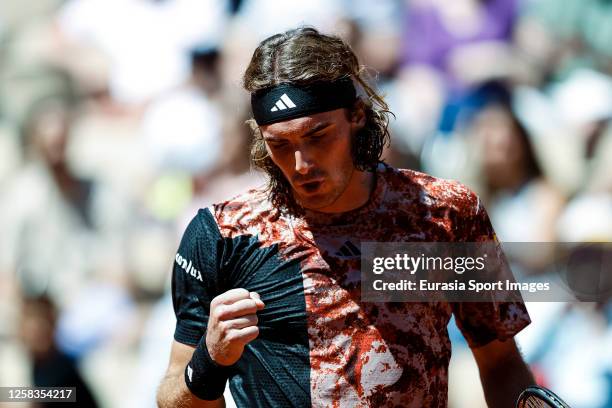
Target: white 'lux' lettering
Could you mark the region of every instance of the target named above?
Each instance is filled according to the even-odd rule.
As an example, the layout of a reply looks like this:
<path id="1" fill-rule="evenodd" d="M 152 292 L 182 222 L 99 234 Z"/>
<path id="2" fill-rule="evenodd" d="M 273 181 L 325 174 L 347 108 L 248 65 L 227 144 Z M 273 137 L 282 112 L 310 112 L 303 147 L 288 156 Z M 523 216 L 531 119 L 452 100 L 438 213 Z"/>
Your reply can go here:
<path id="1" fill-rule="evenodd" d="M 175 259 L 177 264 L 189 275 L 193 277 L 202 282 L 203 282 L 202 276 L 200 271 L 195 268 L 192 264 L 192 261 L 184 258 L 178 253 L 177 252 Z"/>

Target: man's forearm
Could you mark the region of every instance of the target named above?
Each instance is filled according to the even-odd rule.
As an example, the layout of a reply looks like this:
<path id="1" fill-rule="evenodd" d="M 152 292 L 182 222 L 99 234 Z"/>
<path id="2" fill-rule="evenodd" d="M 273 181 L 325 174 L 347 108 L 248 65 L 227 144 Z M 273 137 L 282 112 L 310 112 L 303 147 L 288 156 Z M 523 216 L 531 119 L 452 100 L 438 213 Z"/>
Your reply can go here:
<path id="1" fill-rule="evenodd" d="M 159 386 L 157 396 L 157 404 L 159 408 L 190 408 L 194 407 L 207 408 L 225 408 L 224 398 L 214 401 L 208 401 L 200 400 L 191 393 L 187 387 L 182 373 L 178 375 L 166 375 Z"/>
<path id="2" fill-rule="evenodd" d="M 522 390 L 528 386 L 536 383 L 531 372 L 520 356 L 510 356 L 506 359 L 502 359 L 497 366 L 480 371 L 480 376 L 486 400 L 489 407 L 502 408 L 506 407 L 511 408 L 515 407 L 515 403 Z"/>
<path id="3" fill-rule="evenodd" d="M 159 408 L 169 408 L 173 407 L 182 408 L 188 408 L 194 406 L 192 399 L 193 397 L 186 385 L 182 376 L 166 375 L 160 384 L 157 395 L 157 404 Z"/>

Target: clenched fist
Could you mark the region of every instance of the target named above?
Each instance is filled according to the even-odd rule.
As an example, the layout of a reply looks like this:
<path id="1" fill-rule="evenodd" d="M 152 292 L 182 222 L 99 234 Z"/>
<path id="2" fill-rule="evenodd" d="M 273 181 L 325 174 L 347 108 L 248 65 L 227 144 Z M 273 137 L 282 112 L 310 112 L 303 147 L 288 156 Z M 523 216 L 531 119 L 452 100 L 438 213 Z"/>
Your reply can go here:
<path id="1" fill-rule="evenodd" d="M 256 292 L 249 292 L 245 288 L 232 289 L 217 296 L 211 301 L 210 310 L 210 316 L 206 334 L 206 345 L 210 356 L 217 364 L 228 366 L 234 364 L 241 356 L 246 345 L 258 336 L 259 330 L 257 326 L 258 320 L 256 312 L 263 309 L 265 305 Z"/>

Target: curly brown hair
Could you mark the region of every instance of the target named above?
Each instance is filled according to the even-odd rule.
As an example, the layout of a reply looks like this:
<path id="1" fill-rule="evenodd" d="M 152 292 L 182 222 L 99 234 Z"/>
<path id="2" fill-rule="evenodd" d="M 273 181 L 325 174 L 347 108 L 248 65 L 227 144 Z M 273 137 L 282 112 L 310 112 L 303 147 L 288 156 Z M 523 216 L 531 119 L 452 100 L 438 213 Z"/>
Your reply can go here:
<path id="1" fill-rule="evenodd" d="M 321 81 L 333 81 L 343 78 L 351 77 L 355 86 L 358 98 L 354 105 L 346 112 L 348 118 L 361 104 L 364 108 L 366 117 L 365 126 L 355 134 L 352 143 L 352 157 L 355 168 L 363 171 L 375 169 L 381 159 L 384 147 L 389 144 L 389 136 L 388 125 L 390 112 L 386 103 L 369 83 L 370 78 L 364 66 L 360 65 L 357 57 L 348 44 L 338 37 L 322 34 L 312 27 L 303 27 L 272 36 L 261 42 L 255 51 L 244 75 L 243 82 L 244 88 L 251 93 L 282 83 L 290 83 L 301 86 Z M 254 118 L 247 121 L 253 132 L 254 138 L 251 149 L 251 161 L 253 166 L 266 172 L 269 176 L 268 191 L 272 203 L 277 207 L 300 213 L 302 210 L 294 200 L 290 184 L 268 155 L 262 134 Z"/>

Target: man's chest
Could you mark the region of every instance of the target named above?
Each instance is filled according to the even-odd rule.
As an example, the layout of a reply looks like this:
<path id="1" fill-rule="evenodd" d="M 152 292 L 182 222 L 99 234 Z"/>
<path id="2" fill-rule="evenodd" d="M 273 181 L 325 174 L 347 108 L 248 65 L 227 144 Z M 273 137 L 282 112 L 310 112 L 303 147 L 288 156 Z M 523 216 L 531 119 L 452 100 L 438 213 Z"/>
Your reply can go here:
<path id="1" fill-rule="evenodd" d="M 370 303 L 361 301 L 361 243 L 373 240 L 372 234 L 355 234 L 350 238 L 342 231 L 336 234 L 301 231 L 290 241 L 262 242 L 261 237 L 246 236 L 233 239 L 226 247 L 226 256 L 222 266 L 223 290 L 239 287 L 258 292 L 266 306 L 258 315 L 263 338 L 267 335 L 282 337 L 288 335 L 287 330 L 292 328 L 309 331 L 310 338 L 331 338 L 333 333 L 346 332 L 347 336 L 354 335 L 356 330 L 368 329 L 378 333 L 383 326 L 387 330 L 415 333 L 445 330 L 450 314 L 447 305 L 435 306 L 410 303 Z"/>

